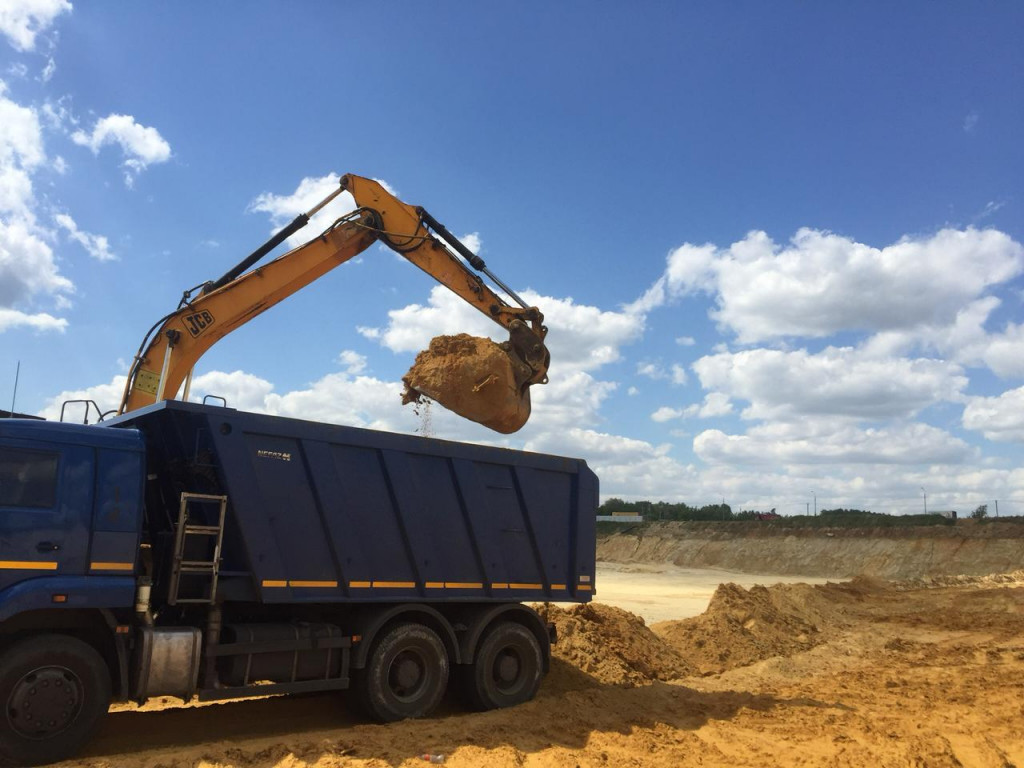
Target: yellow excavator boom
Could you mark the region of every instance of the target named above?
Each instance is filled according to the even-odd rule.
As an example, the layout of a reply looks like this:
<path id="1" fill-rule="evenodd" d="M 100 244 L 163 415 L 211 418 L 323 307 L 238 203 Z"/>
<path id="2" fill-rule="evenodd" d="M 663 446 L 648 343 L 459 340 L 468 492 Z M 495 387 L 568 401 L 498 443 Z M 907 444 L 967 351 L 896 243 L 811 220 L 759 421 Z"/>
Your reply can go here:
<path id="1" fill-rule="evenodd" d="M 425 210 L 402 202 L 376 181 L 350 174 L 341 177 L 339 187 L 310 211 L 301 215 L 222 277 L 186 293 L 177 309 L 160 320 L 146 336 L 133 362 L 118 413 L 128 412 L 164 399 L 176 398 L 184 382 L 186 400 L 192 371 L 199 358 L 218 340 L 380 240 L 510 332 L 509 341 L 480 352 L 479 346 L 467 353 L 468 345 L 432 343 L 406 377 L 407 400 L 423 394 L 459 414 L 503 433 L 521 428 L 530 414 L 529 386 L 546 382 L 549 363 L 542 312 L 526 303 L 487 269 L 486 265 Z M 314 239 L 261 266 L 253 266 L 344 190 L 350 192 L 358 207 Z M 516 303 L 511 306 L 465 264 L 488 277 Z M 425 355 L 435 355 L 423 364 Z"/>

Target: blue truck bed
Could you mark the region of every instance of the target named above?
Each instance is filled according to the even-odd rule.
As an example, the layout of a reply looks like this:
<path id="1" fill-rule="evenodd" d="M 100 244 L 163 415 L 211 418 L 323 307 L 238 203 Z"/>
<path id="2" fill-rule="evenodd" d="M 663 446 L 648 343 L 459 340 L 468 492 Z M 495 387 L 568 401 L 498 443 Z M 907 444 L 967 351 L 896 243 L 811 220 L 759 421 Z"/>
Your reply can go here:
<path id="1" fill-rule="evenodd" d="M 582 460 L 269 416 L 176 401 L 165 401 L 104 423 L 113 428 L 137 428 L 145 437 L 150 481 L 147 496 L 149 509 L 173 508 L 181 491 L 227 495 L 228 501 L 219 592 L 229 599 L 277 603 L 417 601 L 589 601 L 594 589 L 594 532 L 599 480 Z M 159 521 L 150 520 L 150 528 L 160 530 Z M 165 503 L 153 503 L 157 493 Z"/>

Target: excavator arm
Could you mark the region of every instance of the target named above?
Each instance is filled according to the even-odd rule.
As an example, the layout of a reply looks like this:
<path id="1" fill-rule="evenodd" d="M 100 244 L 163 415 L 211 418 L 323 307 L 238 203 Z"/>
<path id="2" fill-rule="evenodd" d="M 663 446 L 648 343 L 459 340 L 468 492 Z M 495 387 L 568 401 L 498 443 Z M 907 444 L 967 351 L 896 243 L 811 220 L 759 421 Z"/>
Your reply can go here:
<path id="1" fill-rule="evenodd" d="M 218 340 L 380 240 L 510 332 L 508 341 L 498 346 L 488 340 L 475 339 L 483 344 L 431 344 L 404 379 L 408 389 L 404 401 L 425 395 L 451 410 L 502 433 L 519 430 L 530 415 L 529 386 L 547 381 L 549 354 L 544 343 L 546 332 L 541 311 L 527 304 L 487 269 L 486 264 L 422 208 L 410 206 L 393 196 L 377 181 L 349 174 L 341 178 L 339 187 L 308 212 L 299 217 L 219 279 L 186 292 L 177 310 L 161 319 L 146 336 L 132 365 L 118 414 L 176 396 L 184 383 L 183 399 L 187 399 L 192 370 L 201 356 Z M 314 239 L 259 267 L 253 266 L 344 190 L 352 195 L 358 207 Z M 500 287 L 516 304 L 510 305 L 487 285 L 466 263 Z"/>

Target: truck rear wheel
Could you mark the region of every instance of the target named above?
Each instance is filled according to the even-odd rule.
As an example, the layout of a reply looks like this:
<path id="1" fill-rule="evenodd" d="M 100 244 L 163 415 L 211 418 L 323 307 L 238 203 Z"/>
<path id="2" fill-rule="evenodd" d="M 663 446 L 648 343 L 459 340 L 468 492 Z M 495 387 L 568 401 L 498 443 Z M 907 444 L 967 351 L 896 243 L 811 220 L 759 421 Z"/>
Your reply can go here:
<path id="1" fill-rule="evenodd" d="M 435 708 L 445 693 L 449 674 L 449 659 L 443 642 L 433 630 L 421 624 L 403 623 L 394 626 L 378 640 L 361 675 L 359 694 L 368 713 L 380 721 L 388 722 L 425 716 Z"/>
<path id="2" fill-rule="evenodd" d="M 500 622 L 489 629 L 480 644 L 473 663 L 466 671 L 464 682 L 464 691 L 470 705 L 479 710 L 487 710 L 508 707 L 533 699 L 540 685 L 543 666 L 543 660 L 540 645 L 531 631 L 523 625 L 513 622 Z"/>
<path id="3" fill-rule="evenodd" d="M 97 651 L 83 641 L 64 635 L 47 635 L 24 640 L 10 647 L 0 658 L 0 765 L 10 766 L 40 765 L 71 757 L 92 735 L 109 706 L 111 695 L 111 682 L 106 663 Z"/>

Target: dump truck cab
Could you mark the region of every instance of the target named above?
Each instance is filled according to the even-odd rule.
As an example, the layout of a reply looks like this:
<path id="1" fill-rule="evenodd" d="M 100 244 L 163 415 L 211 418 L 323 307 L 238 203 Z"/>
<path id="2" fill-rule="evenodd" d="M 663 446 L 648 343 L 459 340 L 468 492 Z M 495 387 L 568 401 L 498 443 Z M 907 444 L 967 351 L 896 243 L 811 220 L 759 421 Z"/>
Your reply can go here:
<path id="1" fill-rule="evenodd" d="M 113 604 L 132 605 L 135 569 L 143 518 L 144 445 L 141 434 L 134 430 L 111 430 L 79 425 L 31 420 L 0 420 L 0 620 L 24 610 L 62 610 L 87 607 L 94 601 L 104 606 Z"/>

